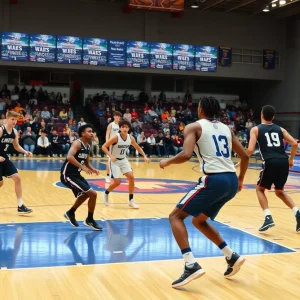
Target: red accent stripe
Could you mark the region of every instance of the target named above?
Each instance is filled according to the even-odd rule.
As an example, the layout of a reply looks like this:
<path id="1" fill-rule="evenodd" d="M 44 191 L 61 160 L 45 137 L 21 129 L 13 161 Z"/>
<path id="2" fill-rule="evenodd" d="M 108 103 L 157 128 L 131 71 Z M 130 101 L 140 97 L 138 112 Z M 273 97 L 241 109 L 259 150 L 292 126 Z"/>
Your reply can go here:
<path id="1" fill-rule="evenodd" d="M 199 189 L 196 193 L 194 193 L 191 197 L 184 205 L 181 209 L 182 211 L 186 206 L 199 192 L 207 187 L 208 177 L 210 176 L 206 175 L 204 187 Z"/>

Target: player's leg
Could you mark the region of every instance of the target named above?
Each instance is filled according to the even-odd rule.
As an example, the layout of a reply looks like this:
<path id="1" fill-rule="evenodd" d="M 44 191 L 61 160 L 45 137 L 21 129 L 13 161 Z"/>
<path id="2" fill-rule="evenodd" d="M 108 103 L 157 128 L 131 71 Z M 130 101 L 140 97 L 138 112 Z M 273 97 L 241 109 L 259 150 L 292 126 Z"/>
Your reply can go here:
<path id="1" fill-rule="evenodd" d="M 140 207 L 135 203 L 134 198 L 134 176 L 132 170 L 129 164 L 128 162 L 128 164 L 129 166 L 123 166 L 121 169 L 122 173 L 125 172 L 124 174 L 127 178 L 128 179 L 128 183 L 129 201 L 129 207 L 136 209 L 137 209 Z"/>
<path id="2" fill-rule="evenodd" d="M 105 182 L 107 183 L 111 183 L 111 179 L 110 164 L 110 159 L 107 155 L 106 170 L 106 177 Z"/>
<path id="3" fill-rule="evenodd" d="M 92 189 L 90 189 L 90 190 L 86 192 L 86 194 L 88 197 L 89 198 L 88 203 L 88 216 L 84 222 L 84 226 L 85 225 L 92 228 L 97 231 L 102 230 L 102 229 L 97 223 L 94 219 L 94 214 L 96 203 L 97 197 L 97 193 Z"/>
<path id="4" fill-rule="evenodd" d="M 18 214 L 28 214 L 32 212 L 32 209 L 29 208 L 24 205 L 22 197 L 22 188 L 21 179 L 16 168 L 11 161 L 10 161 L 5 164 L 4 171 L 5 172 L 4 174 L 7 178 L 11 178 L 14 182 L 15 186 L 15 191 L 18 201 L 18 208 L 17 210 Z"/>

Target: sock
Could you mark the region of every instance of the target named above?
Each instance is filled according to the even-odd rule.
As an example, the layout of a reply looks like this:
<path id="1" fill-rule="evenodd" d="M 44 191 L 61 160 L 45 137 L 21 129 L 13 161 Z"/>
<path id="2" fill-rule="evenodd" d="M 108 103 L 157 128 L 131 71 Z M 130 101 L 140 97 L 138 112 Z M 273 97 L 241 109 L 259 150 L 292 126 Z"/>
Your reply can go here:
<path id="1" fill-rule="evenodd" d="M 129 194 L 129 200 L 130 202 L 133 198 L 133 194 Z"/>
<path id="2" fill-rule="evenodd" d="M 105 192 L 105 194 L 109 194 L 110 193 L 107 189 Z"/>
<path id="3" fill-rule="evenodd" d="M 190 248 L 185 248 L 187 249 L 183 249 L 181 250 L 185 263 L 185 265 L 188 267 L 192 267 L 196 262 L 196 261 Z"/>
<path id="4" fill-rule="evenodd" d="M 265 209 L 264 212 L 265 216 L 271 215 L 271 213 L 269 209 Z"/>
<path id="5" fill-rule="evenodd" d="M 23 202 L 22 198 L 18 198 L 18 205 L 20 208 L 23 204 Z"/>
<path id="6" fill-rule="evenodd" d="M 220 249 L 228 259 L 230 259 L 232 255 L 233 251 L 227 244 L 226 242 L 223 242 L 218 246 Z"/>
<path id="7" fill-rule="evenodd" d="M 72 207 L 68 212 L 71 214 L 75 214 L 76 209 L 75 209 Z"/>
<path id="8" fill-rule="evenodd" d="M 292 209 L 293 212 L 296 217 L 297 213 L 299 210 L 295 205 Z"/>
<path id="9" fill-rule="evenodd" d="M 93 220 L 93 215 L 94 213 L 93 212 L 89 212 L 88 215 L 87 219 L 89 220 L 87 221 L 93 221 L 94 219 Z"/>
<path id="10" fill-rule="evenodd" d="M 109 174 L 107 174 L 107 177 L 109 177 Z"/>

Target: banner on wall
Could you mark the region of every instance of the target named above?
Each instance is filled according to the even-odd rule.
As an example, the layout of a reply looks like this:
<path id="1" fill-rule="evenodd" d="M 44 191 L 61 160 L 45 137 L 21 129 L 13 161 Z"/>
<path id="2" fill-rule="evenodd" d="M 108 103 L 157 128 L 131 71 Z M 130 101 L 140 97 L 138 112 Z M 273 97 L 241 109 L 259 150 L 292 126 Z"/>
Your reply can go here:
<path id="1" fill-rule="evenodd" d="M 219 60 L 219 65 L 223 67 L 230 67 L 232 63 L 232 48 L 228 47 L 219 47 L 219 55 L 218 62 Z"/>
<path id="2" fill-rule="evenodd" d="M 127 47 L 126 41 L 120 40 L 109 40 L 108 45 L 108 65 L 110 66 L 121 67 L 125 67 L 126 65 L 126 45 Z"/>
<path id="3" fill-rule="evenodd" d="M 173 45 L 173 69 L 176 70 L 194 70 L 195 62 L 195 47 L 191 45 L 187 45 L 179 44 L 177 45 Z"/>
<path id="4" fill-rule="evenodd" d="M 195 49 L 195 70 L 199 71 L 208 72 L 215 72 L 217 68 L 217 49 L 216 47 L 206 46 L 196 46 Z"/>
<path id="5" fill-rule="evenodd" d="M 127 44 L 127 67 L 146 68 L 150 67 L 149 66 L 150 46 L 148 42 L 134 41 L 128 41 Z"/>
<path id="6" fill-rule="evenodd" d="M 150 50 L 150 67 L 156 69 L 172 69 L 172 61 L 173 51 L 172 46 L 171 44 L 163 43 L 151 43 Z"/>
<path id="7" fill-rule="evenodd" d="M 107 65 L 107 40 L 103 39 L 95 38 L 84 38 L 83 41 L 83 64 L 94 65 Z"/>
<path id="8" fill-rule="evenodd" d="M 184 9 L 184 0 L 171 0 L 173 1 L 167 0 L 129 0 L 129 6 L 136 9 L 154 10 L 159 11 L 167 11 L 174 12 L 183 11 Z"/>
<path id="9" fill-rule="evenodd" d="M 28 61 L 29 39 L 29 35 L 24 33 L 3 32 L 2 35 L 2 40 L 1 59 L 3 60 L 24 61 Z"/>
<path id="10" fill-rule="evenodd" d="M 81 64 L 82 62 L 82 38 L 70 36 L 58 36 L 57 39 L 57 62 L 67 64 Z"/>
<path id="11" fill-rule="evenodd" d="M 276 51 L 274 50 L 263 50 L 263 68 L 267 70 L 270 70 L 275 69 L 275 65 Z"/>
<path id="12" fill-rule="evenodd" d="M 29 60 L 35 62 L 55 62 L 56 56 L 56 36 L 50 35 L 37 34 L 34 34 L 30 35 L 30 49 Z"/>

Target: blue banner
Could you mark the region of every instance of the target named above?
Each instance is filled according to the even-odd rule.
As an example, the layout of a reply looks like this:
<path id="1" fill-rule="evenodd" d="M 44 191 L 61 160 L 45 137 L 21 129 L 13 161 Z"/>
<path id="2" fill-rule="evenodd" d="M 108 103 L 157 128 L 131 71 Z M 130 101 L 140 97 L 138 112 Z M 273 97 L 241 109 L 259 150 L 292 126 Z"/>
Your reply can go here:
<path id="1" fill-rule="evenodd" d="M 83 41 L 83 64 L 96 65 L 107 65 L 107 40 L 103 39 L 95 38 L 84 38 Z"/>
<path id="2" fill-rule="evenodd" d="M 173 69 L 176 70 L 194 70 L 195 64 L 195 47 L 191 45 L 185 45 L 179 44 L 177 45 L 173 45 Z"/>
<path id="3" fill-rule="evenodd" d="M 195 47 L 196 57 L 195 66 L 195 70 L 199 71 L 208 72 L 215 72 L 217 68 L 217 47 L 205 46 L 197 46 Z"/>
<path id="4" fill-rule="evenodd" d="M 150 49 L 149 44 L 148 42 L 132 41 L 128 41 L 127 44 L 127 67 L 146 68 L 150 67 L 149 66 Z"/>
<path id="5" fill-rule="evenodd" d="M 124 67 L 126 66 L 126 41 L 120 40 L 110 40 L 108 43 L 108 64 L 109 66 Z"/>
<path id="6" fill-rule="evenodd" d="M 29 36 L 28 34 L 20 33 L 2 32 L 2 40 L 1 59 L 4 60 L 24 61 L 28 61 L 29 40 Z"/>
<path id="7" fill-rule="evenodd" d="M 232 63 L 232 48 L 228 47 L 219 47 L 219 57 L 218 61 L 220 66 L 225 67 L 230 67 Z"/>
<path id="8" fill-rule="evenodd" d="M 275 69 L 275 60 L 276 54 L 275 50 L 263 50 L 263 68 L 268 70 Z"/>
<path id="9" fill-rule="evenodd" d="M 32 34 L 34 35 L 30 35 L 30 50 L 29 59 L 30 61 L 39 62 L 55 62 L 56 56 L 56 36 L 50 35 L 36 34 Z"/>
<path id="10" fill-rule="evenodd" d="M 82 38 L 69 36 L 58 36 L 57 39 L 57 62 L 67 64 L 81 64 L 82 62 Z"/>
<path id="11" fill-rule="evenodd" d="M 150 67 L 156 69 L 172 69 L 172 61 L 173 51 L 172 46 L 171 44 L 163 43 L 151 43 L 150 54 Z"/>

